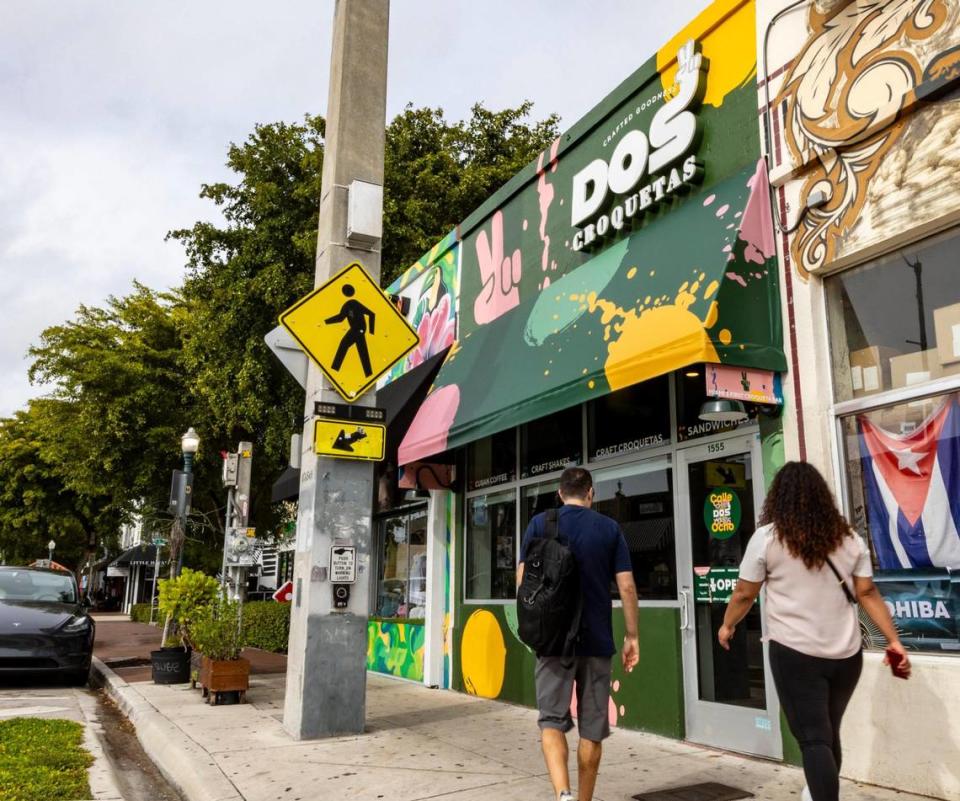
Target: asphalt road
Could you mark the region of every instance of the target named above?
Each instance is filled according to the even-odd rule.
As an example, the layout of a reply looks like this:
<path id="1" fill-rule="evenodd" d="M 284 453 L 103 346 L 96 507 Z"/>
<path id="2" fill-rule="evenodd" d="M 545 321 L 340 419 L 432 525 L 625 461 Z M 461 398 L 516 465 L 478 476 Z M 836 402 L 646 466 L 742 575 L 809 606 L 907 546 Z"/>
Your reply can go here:
<path id="1" fill-rule="evenodd" d="M 90 784 L 93 798 L 97 801 L 182 801 L 182 797 L 168 784 L 141 748 L 133 727 L 105 695 L 86 688 L 65 687 L 55 681 L 12 681 L 0 679 L 0 721 L 18 717 L 31 717 L 73 720 L 85 726 L 85 746 L 96 758 L 90 773 Z"/>

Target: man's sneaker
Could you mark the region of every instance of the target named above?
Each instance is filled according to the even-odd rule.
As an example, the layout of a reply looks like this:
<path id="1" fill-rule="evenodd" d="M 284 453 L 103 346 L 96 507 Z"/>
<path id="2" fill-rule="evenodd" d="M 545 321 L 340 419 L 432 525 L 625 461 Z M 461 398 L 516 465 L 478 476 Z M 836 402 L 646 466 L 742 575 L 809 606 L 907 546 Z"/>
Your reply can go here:
<path id="1" fill-rule="evenodd" d="M 812 801 L 812 797 L 808 787 L 804 785 L 801 795 L 801 801 Z"/>
<path id="2" fill-rule="evenodd" d="M 560 792 L 559 801 L 577 801 L 570 790 L 565 790 Z"/>

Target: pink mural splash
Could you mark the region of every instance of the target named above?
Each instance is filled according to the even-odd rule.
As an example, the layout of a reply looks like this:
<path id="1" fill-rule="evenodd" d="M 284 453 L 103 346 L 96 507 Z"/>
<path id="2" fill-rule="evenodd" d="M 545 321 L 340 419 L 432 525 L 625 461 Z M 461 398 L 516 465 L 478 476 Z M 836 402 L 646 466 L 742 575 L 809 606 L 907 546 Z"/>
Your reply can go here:
<path id="1" fill-rule="evenodd" d="M 405 465 L 425 458 L 445 450 L 448 436 L 460 404 L 460 390 L 456 384 L 450 384 L 439 389 L 427 396 L 417 413 L 398 449 L 398 461 L 400 465 Z"/>
<path id="2" fill-rule="evenodd" d="M 543 151 L 539 157 L 537 167 L 537 187 L 540 216 L 539 233 L 543 246 L 541 264 L 542 270 L 546 272 L 550 263 L 549 257 L 550 237 L 545 233 L 548 219 L 549 208 L 555 197 L 555 187 L 546 181 L 546 169 L 544 165 L 544 158 L 547 152 Z M 550 159 L 549 168 L 551 172 L 555 172 L 558 164 L 557 154 L 560 142 L 559 136 L 552 144 L 550 150 Z"/>
<path id="3" fill-rule="evenodd" d="M 626 712 L 621 706 L 621 710 L 618 715 L 618 707 L 611 696 L 608 701 L 608 720 L 611 726 L 616 726 L 619 718 Z M 573 718 L 578 718 L 578 706 L 576 690 L 576 684 L 574 684 L 570 706 L 570 713 Z"/>
<path id="4" fill-rule="evenodd" d="M 765 161 L 761 158 L 757 163 L 755 172 L 747 184 L 751 191 L 740 221 L 739 236 L 746 244 L 744 258 L 748 261 L 757 264 L 762 264 L 776 253 L 768 176 Z"/>
<path id="5" fill-rule="evenodd" d="M 418 345 L 408 358 L 409 366 L 413 368 L 452 345 L 455 338 L 455 320 L 451 310 L 450 295 L 443 295 L 439 302 L 434 310 L 424 315 L 417 327 L 417 332 L 420 340 Z"/>
<path id="6" fill-rule="evenodd" d="M 519 304 L 519 285 L 522 273 L 521 251 L 517 248 L 510 257 L 504 257 L 503 236 L 503 213 L 499 210 L 493 215 L 490 236 L 483 230 L 476 239 L 476 250 L 481 277 L 482 287 L 474 303 L 474 317 L 477 325 L 483 325 L 496 319 Z"/>

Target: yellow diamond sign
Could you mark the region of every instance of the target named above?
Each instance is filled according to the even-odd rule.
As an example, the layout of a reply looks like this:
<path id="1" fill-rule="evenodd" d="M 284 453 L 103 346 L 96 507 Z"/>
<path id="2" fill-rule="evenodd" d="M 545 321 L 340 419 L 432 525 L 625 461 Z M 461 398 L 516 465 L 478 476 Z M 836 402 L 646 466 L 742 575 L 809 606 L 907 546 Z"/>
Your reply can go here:
<path id="1" fill-rule="evenodd" d="M 411 351 L 420 342 L 417 333 L 358 262 L 353 262 L 280 315 L 280 322 L 321 369 L 334 387 L 348 401 L 353 401 L 374 385 L 377 379 Z"/>

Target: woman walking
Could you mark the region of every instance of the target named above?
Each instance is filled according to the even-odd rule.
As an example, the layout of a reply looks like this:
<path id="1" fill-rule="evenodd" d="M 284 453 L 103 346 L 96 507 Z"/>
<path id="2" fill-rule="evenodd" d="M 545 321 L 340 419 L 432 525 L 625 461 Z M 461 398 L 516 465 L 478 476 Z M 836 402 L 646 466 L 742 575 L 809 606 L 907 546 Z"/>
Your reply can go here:
<path id="1" fill-rule="evenodd" d="M 777 473 L 764 504 L 759 527 L 748 543 L 740 569 L 739 579 L 718 634 L 720 645 L 728 650 L 736 628 L 766 584 L 765 611 L 771 670 L 787 721 L 801 748 L 808 789 L 803 797 L 815 801 L 838 801 L 841 758 L 840 728 L 842 716 L 857 684 L 862 668 L 861 638 L 856 601 L 878 626 L 905 673 L 909 673 L 909 662 L 885 604 L 872 579 L 872 564 L 865 541 L 853 531 L 838 509 L 826 482 L 815 468 L 804 462 L 789 462 Z"/>

